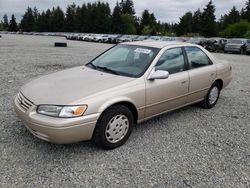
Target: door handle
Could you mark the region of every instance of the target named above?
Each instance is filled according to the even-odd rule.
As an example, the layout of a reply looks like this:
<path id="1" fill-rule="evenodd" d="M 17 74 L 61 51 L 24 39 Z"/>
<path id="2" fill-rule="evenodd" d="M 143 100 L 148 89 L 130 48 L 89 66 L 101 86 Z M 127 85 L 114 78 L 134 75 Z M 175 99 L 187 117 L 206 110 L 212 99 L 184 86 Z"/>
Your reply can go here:
<path id="1" fill-rule="evenodd" d="M 186 81 L 182 81 L 181 84 L 184 84 L 188 81 L 184 80 Z"/>

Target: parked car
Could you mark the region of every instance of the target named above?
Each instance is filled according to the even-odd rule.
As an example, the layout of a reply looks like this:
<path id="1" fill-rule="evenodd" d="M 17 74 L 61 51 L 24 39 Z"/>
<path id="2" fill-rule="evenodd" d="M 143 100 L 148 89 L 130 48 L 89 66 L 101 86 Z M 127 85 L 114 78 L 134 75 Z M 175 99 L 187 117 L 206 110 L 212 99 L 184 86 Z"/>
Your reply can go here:
<path id="1" fill-rule="evenodd" d="M 224 51 L 226 43 L 227 43 L 227 40 L 223 38 L 210 38 L 206 40 L 205 41 L 203 44 L 204 48 L 211 52 Z"/>
<path id="2" fill-rule="evenodd" d="M 157 40 L 155 41 L 161 40 L 161 37 L 159 36 L 151 36 L 147 39 L 150 40 Z"/>
<path id="3" fill-rule="evenodd" d="M 250 55 L 250 39 L 248 39 L 247 42 L 246 55 Z"/>
<path id="4" fill-rule="evenodd" d="M 14 99 L 14 106 L 17 113 L 29 131 L 35 136 L 43 140 L 55 143 L 69 143 L 86 140 L 93 140 L 99 146 L 105 149 L 112 149 L 124 144 L 129 137 L 135 124 L 175 109 L 199 102 L 205 108 L 211 108 L 215 106 L 219 98 L 221 90 L 227 86 L 231 80 L 231 75 L 232 67 L 226 62 L 216 58 L 202 47 L 192 44 L 173 42 L 140 41 L 142 42 L 129 42 L 117 45 L 113 47 L 84 66 L 77 67 L 44 76 L 36 79 L 23 86 L 20 91 Z"/>
<path id="5" fill-rule="evenodd" d="M 95 35 L 93 39 L 93 42 L 101 42 L 99 43 L 103 42 L 107 42 L 108 38 L 108 35 Z"/>
<path id="6" fill-rule="evenodd" d="M 146 40 L 150 37 L 149 36 L 145 36 L 141 35 L 136 37 L 132 40 L 135 41 L 141 41 Z"/>
<path id="7" fill-rule="evenodd" d="M 116 44 L 116 40 L 122 36 L 123 35 L 109 35 L 108 39 L 108 43 Z"/>
<path id="8" fill-rule="evenodd" d="M 161 41 L 172 41 L 173 40 L 172 37 L 164 36 L 161 38 Z"/>
<path id="9" fill-rule="evenodd" d="M 204 38 L 190 38 L 190 39 L 185 42 L 187 42 L 193 44 L 201 45 L 202 46 Z"/>
<path id="10" fill-rule="evenodd" d="M 115 41 L 116 44 L 124 42 L 131 42 L 132 40 L 132 38 L 128 35 L 123 35 L 121 36 L 117 38 L 116 39 L 116 43 Z"/>
<path id="11" fill-rule="evenodd" d="M 95 35 L 94 34 L 91 34 L 87 35 L 84 39 L 84 41 L 93 42 L 94 40 Z"/>
<path id="12" fill-rule="evenodd" d="M 242 54 L 246 53 L 247 45 L 247 39 L 239 39 L 235 38 L 237 39 L 232 39 L 228 40 L 227 44 L 225 46 L 224 53 L 238 53 Z"/>

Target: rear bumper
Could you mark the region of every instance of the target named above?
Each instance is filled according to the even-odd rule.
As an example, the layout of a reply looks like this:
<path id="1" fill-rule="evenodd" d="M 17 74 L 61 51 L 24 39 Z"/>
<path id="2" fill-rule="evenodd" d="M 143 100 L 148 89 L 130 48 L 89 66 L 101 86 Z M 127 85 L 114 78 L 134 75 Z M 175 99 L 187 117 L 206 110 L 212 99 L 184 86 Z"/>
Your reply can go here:
<path id="1" fill-rule="evenodd" d="M 90 140 L 93 134 L 99 114 L 93 114 L 80 117 L 76 118 L 59 118 L 51 117 L 39 114 L 36 113 L 36 106 L 32 106 L 29 110 L 25 111 L 21 108 L 19 104 L 17 99 L 15 97 L 14 102 L 14 108 L 18 116 L 22 121 L 26 128 L 36 137 L 49 142 L 60 144 L 72 143 L 82 141 Z"/>

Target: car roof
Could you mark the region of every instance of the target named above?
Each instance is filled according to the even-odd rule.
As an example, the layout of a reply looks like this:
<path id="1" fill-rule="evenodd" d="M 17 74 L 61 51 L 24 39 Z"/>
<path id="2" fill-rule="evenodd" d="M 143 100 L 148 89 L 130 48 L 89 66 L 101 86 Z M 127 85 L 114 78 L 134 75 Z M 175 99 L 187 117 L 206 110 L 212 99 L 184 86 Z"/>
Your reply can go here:
<path id="1" fill-rule="evenodd" d="M 135 45 L 148 47 L 159 48 L 161 49 L 165 47 L 176 46 L 181 46 L 181 45 L 185 46 L 190 45 L 195 46 L 195 45 L 187 43 L 175 41 L 152 41 L 148 40 L 150 41 L 143 41 L 127 42 L 121 44 L 131 45 Z"/>

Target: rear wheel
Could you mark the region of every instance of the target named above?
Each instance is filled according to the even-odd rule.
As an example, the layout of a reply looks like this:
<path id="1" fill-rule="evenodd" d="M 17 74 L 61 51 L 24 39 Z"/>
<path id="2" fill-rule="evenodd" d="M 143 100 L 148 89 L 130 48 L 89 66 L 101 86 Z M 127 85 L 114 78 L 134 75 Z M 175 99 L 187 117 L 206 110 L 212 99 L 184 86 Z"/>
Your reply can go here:
<path id="1" fill-rule="evenodd" d="M 208 109 L 213 108 L 216 104 L 219 98 L 221 89 L 221 85 L 217 82 L 215 82 L 211 87 L 208 92 L 204 100 L 200 103 L 203 108 Z"/>
<path id="2" fill-rule="evenodd" d="M 98 146 L 104 149 L 113 149 L 122 145 L 126 142 L 132 132 L 134 119 L 133 120 L 133 115 L 130 110 L 126 107 L 122 105 L 116 105 L 109 108 L 105 111 L 103 113 L 99 119 L 97 123 L 93 138 L 93 140 L 97 146 Z"/>

